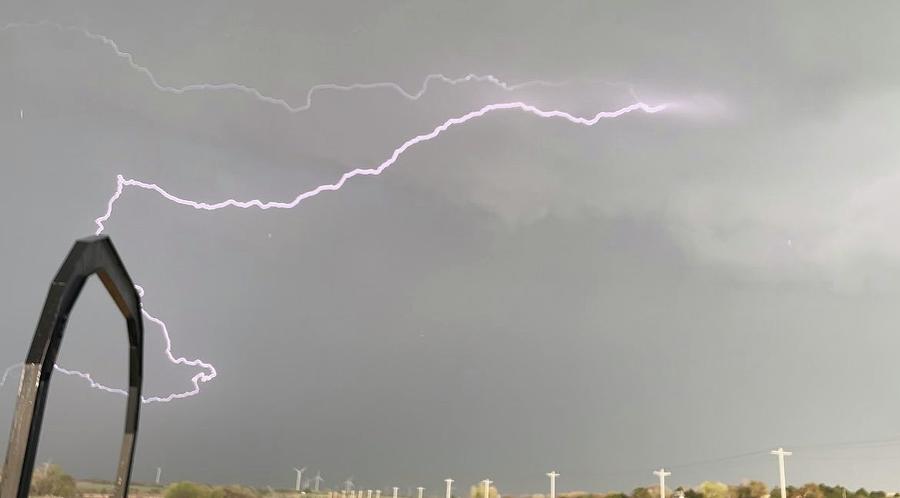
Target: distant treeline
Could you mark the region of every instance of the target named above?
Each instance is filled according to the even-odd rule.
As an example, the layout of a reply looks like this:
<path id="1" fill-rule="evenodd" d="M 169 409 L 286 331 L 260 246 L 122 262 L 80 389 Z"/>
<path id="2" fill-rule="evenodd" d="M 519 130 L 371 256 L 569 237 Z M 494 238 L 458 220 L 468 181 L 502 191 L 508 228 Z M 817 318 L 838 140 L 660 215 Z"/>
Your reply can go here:
<path id="1" fill-rule="evenodd" d="M 666 492 L 667 498 L 781 498 L 780 489 L 771 490 L 765 483 L 758 481 L 748 481 L 737 485 L 733 485 L 712 481 L 706 481 L 693 488 L 677 488 Z M 296 493 L 263 489 L 256 489 L 240 486 L 213 487 L 186 482 L 171 484 L 164 490 L 164 498 L 274 498 L 278 496 L 297 496 Z M 823 484 L 811 483 L 798 487 L 788 486 L 786 490 L 786 498 L 893 498 L 900 495 L 890 494 L 883 491 L 869 491 L 863 488 L 852 490 L 839 486 L 831 486 Z M 638 487 L 630 493 L 599 493 L 579 492 L 559 493 L 558 498 L 660 498 L 659 487 Z M 482 486 L 471 486 L 468 498 L 483 498 Z M 500 498 L 504 496 L 491 486 L 489 498 Z M 531 495 L 535 498 L 545 495 Z"/>
<path id="2" fill-rule="evenodd" d="M 252 488 L 240 485 L 214 486 L 185 481 L 170 484 L 164 487 L 134 485 L 130 491 L 132 496 L 172 498 L 299 498 L 295 491 Z M 57 465 L 44 465 L 36 470 L 32 482 L 31 496 L 51 496 L 63 498 L 91 498 L 103 496 L 112 492 L 112 484 L 98 481 L 83 481 L 77 483 Z M 781 498 L 781 491 L 776 487 L 772 490 L 765 483 L 758 481 L 747 481 L 735 486 L 713 481 L 706 481 L 693 488 L 666 489 L 666 498 Z M 882 491 L 869 491 L 863 488 L 851 490 L 838 485 L 834 486 L 814 483 L 809 483 L 799 487 L 787 486 L 785 498 L 900 498 L 900 493 L 895 494 Z M 659 487 L 637 487 L 629 493 L 619 492 L 605 493 L 583 492 L 579 491 L 559 493 L 557 498 L 660 498 Z M 305 490 L 305 498 L 341 498 L 341 493 L 316 493 Z M 472 486 L 469 491 L 469 498 L 483 498 L 483 486 Z M 492 485 L 488 498 L 513 498 L 512 495 L 503 495 Z M 527 495 L 530 498 L 546 498 L 544 494 Z"/>
<path id="3" fill-rule="evenodd" d="M 724 483 L 712 481 L 706 481 L 693 488 L 686 488 L 680 487 L 673 490 L 666 490 L 666 497 L 671 498 L 747 498 L 781 498 L 781 490 L 777 487 L 770 489 L 767 484 L 759 481 L 747 481 L 737 485 L 729 485 Z M 809 483 L 799 487 L 787 486 L 786 491 L 786 498 L 891 498 L 900 494 L 888 493 L 881 491 L 869 491 L 863 488 L 851 490 L 838 485 L 830 486 L 825 484 Z M 558 498 L 660 498 L 659 487 L 636 487 L 630 494 L 621 492 L 609 493 L 599 493 L 577 492 L 561 493 Z"/>

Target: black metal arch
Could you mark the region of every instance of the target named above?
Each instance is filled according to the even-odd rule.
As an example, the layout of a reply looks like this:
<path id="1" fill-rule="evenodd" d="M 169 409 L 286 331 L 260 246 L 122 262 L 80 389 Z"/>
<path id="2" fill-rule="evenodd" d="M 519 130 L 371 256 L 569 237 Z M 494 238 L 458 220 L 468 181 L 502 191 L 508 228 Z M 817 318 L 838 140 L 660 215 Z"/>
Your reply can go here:
<path id="1" fill-rule="evenodd" d="M 129 346 L 129 382 L 124 435 L 117 469 L 115 497 L 127 497 L 134 453 L 141 401 L 143 342 L 143 326 L 139 296 L 118 254 L 107 236 L 95 236 L 77 240 L 51 284 L 23 370 L 18 393 L 18 397 L 0 487 L 0 498 L 28 498 L 31 480 L 51 377 L 69 315 L 88 277 L 97 274 L 126 320 Z"/>

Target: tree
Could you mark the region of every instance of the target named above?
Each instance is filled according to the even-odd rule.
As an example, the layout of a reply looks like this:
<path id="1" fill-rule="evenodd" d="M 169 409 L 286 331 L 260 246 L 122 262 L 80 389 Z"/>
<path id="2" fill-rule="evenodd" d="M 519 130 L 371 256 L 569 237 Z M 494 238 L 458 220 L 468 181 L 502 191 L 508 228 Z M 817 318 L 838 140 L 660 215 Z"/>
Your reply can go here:
<path id="1" fill-rule="evenodd" d="M 659 496 L 654 494 L 648 489 L 644 487 L 639 487 L 632 490 L 631 498 L 656 498 Z"/>
<path id="2" fill-rule="evenodd" d="M 230 486 L 216 487 L 209 493 L 208 498 L 258 498 L 259 495 L 252 489 L 243 486 L 235 485 L 228 485 Z"/>
<path id="3" fill-rule="evenodd" d="M 484 488 L 483 484 L 479 483 L 480 484 L 471 486 L 470 491 L 470 498 L 483 498 L 483 488 Z M 494 486 L 490 486 L 487 498 L 500 498 L 500 494 Z"/>
<path id="4" fill-rule="evenodd" d="M 698 491 L 702 494 L 704 498 L 732 498 L 732 494 L 727 484 L 713 481 L 705 481 L 698 486 Z"/>
<path id="5" fill-rule="evenodd" d="M 792 493 L 791 496 L 798 496 L 802 498 L 825 498 L 825 492 L 821 489 L 819 485 L 815 483 L 808 483 L 796 490 L 796 494 Z"/>
<path id="6" fill-rule="evenodd" d="M 703 494 L 693 489 L 688 489 L 684 491 L 684 498 L 703 498 Z"/>
<path id="7" fill-rule="evenodd" d="M 31 486 L 31 494 L 36 495 L 54 496 L 64 498 L 74 498 L 78 496 L 74 479 L 63 471 L 59 465 L 44 465 L 34 473 Z"/>
<path id="8" fill-rule="evenodd" d="M 164 498 L 209 498 L 210 494 L 210 489 L 206 486 L 186 481 L 171 484 L 166 489 L 164 493 Z"/>
<path id="9" fill-rule="evenodd" d="M 843 492 L 843 487 L 839 486 L 832 487 L 825 484 L 820 484 L 819 487 L 823 492 L 825 498 L 842 498 Z"/>
<path id="10" fill-rule="evenodd" d="M 761 498 L 769 494 L 768 486 L 764 482 L 751 480 L 752 481 L 746 481 L 735 488 L 735 498 Z"/>

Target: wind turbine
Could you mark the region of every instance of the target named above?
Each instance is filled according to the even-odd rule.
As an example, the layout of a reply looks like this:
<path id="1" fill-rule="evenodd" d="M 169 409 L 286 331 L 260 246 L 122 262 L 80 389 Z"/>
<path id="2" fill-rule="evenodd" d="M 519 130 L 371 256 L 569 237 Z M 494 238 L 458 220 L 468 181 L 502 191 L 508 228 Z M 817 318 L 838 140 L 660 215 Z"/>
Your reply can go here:
<path id="1" fill-rule="evenodd" d="M 320 488 L 320 484 L 323 480 L 323 479 L 320 474 L 321 473 L 317 471 L 317 473 L 314 479 L 315 482 L 314 487 L 314 491 L 319 492 Z"/>
<path id="2" fill-rule="evenodd" d="M 302 473 L 306 470 L 306 466 L 302 468 L 294 468 L 294 469 L 297 474 L 296 480 L 295 489 L 297 492 L 301 491 Z"/>

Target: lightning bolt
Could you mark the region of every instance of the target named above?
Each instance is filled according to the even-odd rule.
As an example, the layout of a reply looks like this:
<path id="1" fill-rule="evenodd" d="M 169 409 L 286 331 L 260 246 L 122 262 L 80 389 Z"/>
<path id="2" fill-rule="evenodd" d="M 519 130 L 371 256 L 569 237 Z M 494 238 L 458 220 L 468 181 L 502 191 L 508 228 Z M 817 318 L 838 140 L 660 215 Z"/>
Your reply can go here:
<path id="1" fill-rule="evenodd" d="M 305 200 L 327 191 L 337 191 L 348 181 L 357 176 L 378 176 L 395 163 L 411 147 L 434 139 L 450 128 L 497 111 L 517 110 L 543 118 L 562 119 L 574 124 L 592 126 L 604 119 L 615 118 L 636 111 L 652 114 L 665 110 L 673 104 L 650 105 L 640 101 L 617 110 L 600 112 L 590 117 L 579 117 L 560 110 L 546 110 L 521 102 L 510 102 L 491 104 L 458 117 L 449 119 L 429 132 L 414 137 L 404 142 L 385 160 L 373 168 L 357 168 L 344 173 L 336 182 L 322 185 L 301 193 L 288 202 L 255 200 L 240 201 L 229 199 L 215 203 L 200 202 L 176 196 L 156 184 L 117 175 L 116 189 L 108 201 L 106 213 L 94 220 L 97 234 L 102 233 L 126 187 L 138 188 L 155 192 L 170 202 L 202 210 L 211 211 L 228 207 L 268 209 L 292 209 Z M 238 83 L 201 83 L 175 87 L 161 84 L 148 68 L 137 63 L 131 54 L 120 49 L 117 43 L 108 37 L 75 26 L 65 26 L 47 21 L 35 23 L 11 23 L 1 27 L 0 31 L 18 28 L 47 26 L 62 31 L 74 31 L 110 47 L 115 54 L 126 61 L 131 68 L 145 76 L 154 88 L 165 93 L 180 95 L 196 91 L 237 91 L 248 95 L 262 102 L 276 105 L 291 113 L 303 112 L 311 107 L 314 93 L 325 90 L 346 91 L 365 89 L 390 89 L 409 100 L 419 100 L 426 92 L 431 81 L 439 81 L 452 85 L 467 82 L 487 82 L 507 91 L 513 91 L 529 86 L 560 86 L 566 83 L 535 80 L 517 84 L 510 84 L 490 75 L 469 74 L 460 78 L 450 78 L 440 74 L 429 74 L 424 80 L 418 91 L 410 92 L 394 82 L 360 83 L 342 85 L 329 83 L 313 86 L 307 91 L 305 105 L 293 106 L 284 99 L 268 96 L 255 88 Z M 172 351 L 172 341 L 166 324 L 142 307 L 142 315 L 160 328 L 166 344 L 164 352 L 168 360 L 174 364 L 198 367 L 204 370 L 191 377 L 192 390 L 163 396 L 141 397 L 144 403 L 167 402 L 192 396 L 200 393 L 200 384 L 216 379 L 217 371 L 213 365 L 200 359 L 189 360 L 183 357 L 175 357 Z M 125 390 L 104 385 L 94 380 L 89 373 L 68 369 L 55 365 L 56 371 L 85 380 L 95 389 L 127 396 Z M 0 388 L 4 385 L 10 373 L 22 364 L 14 364 L 7 368 L 0 379 Z M 136 285 L 139 294 L 143 297 L 144 289 Z M 632 95 L 639 100 L 629 85 Z"/>
<path id="2" fill-rule="evenodd" d="M 110 48 L 116 56 L 124 60 L 131 68 L 144 76 L 156 90 L 167 94 L 181 95 L 191 92 L 214 91 L 231 91 L 243 93 L 261 102 L 278 106 L 291 113 L 297 113 L 309 110 L 312 106 L 314 94 L 325 90 L 346 92 L 357 90 L 385 89 L 394 91 L 407 100 L 416 101 L 425 95 L 431 82 L 438 81 L 451 85 L 473 82 L 488 83 L 506 91 L 514 91 L 533 86 L 560 87 L 568 82 L 554 81 L 532 80 L 514 84 L 506 82 L 493 75 L 468 74 L 462 77 L 452 78 L 439 73 L 428 74 L 417 91 L 408 91 L 396 82 L 379 82 L 346 84 L 328 83 L 318 84 L 309 88 L 306 94 L 305 102 L 301 105 L 292 105 L 284 99 L 267 95 L 258 89 L 241 83 L 232 82 L 218 83 L 195 83 L 178 87 L 161 84 L 149 68 L 136 62 L 132 54 L 121 49 L 113 39 L 77 26 L 67 26 L 46 20 L 32 23 L 10 23 L 0 28 L 0 32 L 12 29 L 47 27 L 63 32 L 69 31 L 78 33 L 91 40 L 96 41 Z"/>
<path id="3" fill-rule="evenodd" d="M 228 207 L 270 209 L 292 209 L 303 201 L 326 191 L 337 191 L 349 180 L 357 176 L 378 176 L 396 162 L 402 154 L 415 145 L 432 140 L 445 131 L 453 127 L 496 111 L 516 109 L 544 118 L 561 118 L 573 123 L 591 127 L 603 119 L 615 118 L 634 111 L 640 110 L 646 113 L 658 113 L 672 104 L 663 104 L 652 106 L 641 102 L 630 105 L 617 110 L 600 112 L 589 118 L 579 117 L 557 110 L 542 110 L 534 106 L 520 102 L 511 102 L 488 105 L 459 117 L 449 119 L 428 133 L 413 137 L 394 150 L 390 157 L 374 168 L 359 168 L 346 172 L 334 183 L 320 185 L 312 189 L 299 194 L 289 202 L 252 200 L 242 201 L 230 199 L 211 204 L 187 199 L 173 195 L 158 185 L 134 179 L 127 179 L 118 174 L 116 191 L 108 201 L 106 213 L 95 220 L 97 235 L 105 231 L 105 223 L 111 217 L 114 206 L 123 193 L 125 187 L 135 187 L 156 192 L 167 200 L 178 204 L 209 211 L 217 210 Z"/>
<path id="4" fill-rule="evenodd" d="M 145 318 L 159 326 L 162 332 L 166 345 L 164 352 L 170 362 L 176 364 L 200 367 L 207 371 L 198 373 L 192 377 L 191 382 L 193 386 L 192 390 L 179 393 L 175 393 L 165 396 L 142 397 L 142 403 L 161 402 L 167 402 L 192 396 L 200 392 L 200 383 L 210 382 L 218 375 L 214 366 L 199 359 L 189 360 L 183 357 L 176 358 L 172 352 L 171 338 L 165 323 L 142 308 L 142 313 Z M 56 370 L 67 375 L 79 377 L 89 382 L 92 388 L 115 394 L 128 395 L 124 389 L 109 387 L 95 381 L 89 373 L 66 369 L 55 364 Z M 144 290 L 141 286 L 136 285 L 139 295 L 143 298 Z"/>
<path id="5" fill-rule="evenodd" d="M 115 191 L 108 201 L 106 212 L 95 220 L 97 235 L 105 230 L 105 224 L 111 217 L 116 203 L 121 197 L 126 186 L 153 191 L 167 200 L 177 204 L 208 211 L 219 210 L 227 207 L 269 209 L 292 209 L 305 200 L 327 191 L 337 191 L 355 176 L 377 176 L 396 163 L 402 154 L 414 146 L 434 139 L 452 127 L 460 125 L 493 112 L 508 110 L 518 110 L 543 118 L 559 118 L 578 125 L 593 126 L 605 119 L 616 118 L 635 111 L 653 114 L 664 110 L 673 104 L 651 105 L 641 102 L 612 111 L 600 112 L 591 117 L 578 117 L 561 110 L 546 110 L 521 102 L 508 102 L 488 105 L 458 117 L 449 119 L 428 133 L 417 135 L 397 147 L 389 157 L 374 168 L 357 168 L 344 173 L 336 182 L 321 185 L 301 193 L 289 202 L 253 200 L 241 201 L 229 199 L 215 203 L 200 202 L 176 196 L 156 184 L 126 178 L 117 174 L 117 185 Z M 166 402 L 195 395 L 200 392 L 200 383 L 209 382 L 217 376 L 217 371 L 212 365 L 199 359 L 190 360 L 174 357 L 171 351 L 171 339 L 165 323 L 142 308 L 142 313 L 146 318 L 160 327 L 166 343 L 165 352 L 170 363 L 201 367 L 207 371 L 196 374 L 192 379 L 193 390 L 161 397 L 142 398 L 144 402 Z M 56 366 L 57 370 L 65 374 L 81 377 L 93 387 L 110 393 L 127 394 L 123 389 L 112 388 L 96 382 L 88 373 L 66 369 Z M 9 372 L 15 365 L 4 372 L 4 381 Z M 144 289 L 137 285 L 140 295 L 144 294 Z"/>
<path id="6" fill-rule="evenodd" d="M 182 357 L 177 358 L 173 355 L 171 339 L 166 324 L 142 308 L 142 313 L 145 318 L 159 326 L 166 344 L 165 353 L 170 363 L 199 367 L 205 370 L 194 375 L 190 380 L 193 386 L 191 390 L 162 396 L 142 397 L 142 403 L 163 402 L 169 402 L 175 399 L 181 399 L 195 395 L 200 392 L 200 383 L 205 383 L 211 381 L 218 375 L 214 366 L 199 359 L 189 360 Z M 124 389 L 110 387 L 98 382 L 88 373 L 77 370 L 63 368 L 57 364 L 53 367 L 57 371 L 66 375 L 78 377 L 87 381 L 92 388 L 110 393 L 124 395 L 129 394 Z M 11 372 L 22 367 L 23 363 L 16 363 L 6 368 L 0 378 L 0 389 L 4 386 Z M 145 292 L 141 286 L 135 285 L 142 297 Z"/>

